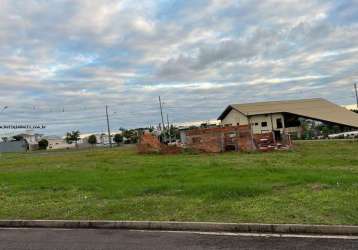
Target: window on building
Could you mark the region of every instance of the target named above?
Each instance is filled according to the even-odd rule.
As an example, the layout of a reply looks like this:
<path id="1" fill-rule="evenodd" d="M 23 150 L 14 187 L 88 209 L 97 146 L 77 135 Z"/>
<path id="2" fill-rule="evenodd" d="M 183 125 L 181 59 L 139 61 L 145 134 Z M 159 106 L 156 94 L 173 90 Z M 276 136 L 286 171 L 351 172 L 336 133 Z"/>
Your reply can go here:
<path id="1" fill-rule="evenodd" d="M 267 127 L 267 122 L 261 122 L 261 127 Z"/>
<path id="2" fill-rule="evenodd" d="M 258 125 L 257 121 L 256 123 L 254 123 L 255 126 L 259 126 Z"/>
<path id="3" fill-rule="evenodd" d="M 283 119 L 279 118 L 277 119 L 276 120 L 276 124 L 278 129 L 284 128 L 283 127 L 283 125 L 282 120 Z"/>

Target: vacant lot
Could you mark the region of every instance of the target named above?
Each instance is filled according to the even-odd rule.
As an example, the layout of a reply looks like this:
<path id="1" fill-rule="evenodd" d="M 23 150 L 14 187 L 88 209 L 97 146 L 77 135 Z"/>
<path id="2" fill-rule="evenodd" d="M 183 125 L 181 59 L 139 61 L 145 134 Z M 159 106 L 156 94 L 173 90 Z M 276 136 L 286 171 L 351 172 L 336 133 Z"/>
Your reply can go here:
<path id="1" fill-rule="evenodd" d="M 287 152 L 259 153 L 232 153 L 205 155 L 139 155 L 132 149 L 103 149 L 80 151 L 30 153 L 23 154 L 1 154 L 0 159 L 0 219 L 18 218 L 29 219 L 99 219 L 198 221 L 286 223 L 353 224 L 358 224 L 358 143 L 353 141 L 331 142 L 300 142 L 293 151 Z"/>

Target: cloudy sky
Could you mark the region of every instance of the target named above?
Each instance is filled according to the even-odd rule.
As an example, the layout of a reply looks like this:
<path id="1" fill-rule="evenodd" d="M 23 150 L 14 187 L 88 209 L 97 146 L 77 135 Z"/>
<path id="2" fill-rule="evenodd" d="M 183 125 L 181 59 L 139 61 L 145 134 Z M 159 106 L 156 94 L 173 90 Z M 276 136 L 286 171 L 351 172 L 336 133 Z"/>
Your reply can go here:
<path id="1" fill-rule="evenodd" d="M 182 122 L 213 119 L 230 103 L 317 97 L 323 97 L 339 104 L 354 104 L 353 83 L 358 81 L 358 0 L 321 1 L 283 0 L 262 1 L 258 0 L 147 0 L 140 1 L 124 0 L 0 0 L 0 124 L 47 124 L 45 133 L 62 134 L 67 130 L 79 129 L 84 132 L 105 131 L 105 104 L 110 106 L 111 128 L 157 125 L 160 121 L 158 94 L 163 97 L 165 114 L 169 114 L 171 121 Z M 3 106 L 9 107 L 1 112 Z"/>

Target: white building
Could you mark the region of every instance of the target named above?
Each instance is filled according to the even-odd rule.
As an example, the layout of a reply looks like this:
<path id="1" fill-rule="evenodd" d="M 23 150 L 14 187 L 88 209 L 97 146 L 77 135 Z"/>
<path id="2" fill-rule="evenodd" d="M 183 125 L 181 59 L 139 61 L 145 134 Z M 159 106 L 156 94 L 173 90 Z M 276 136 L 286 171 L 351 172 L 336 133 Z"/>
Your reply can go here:
<path id="1" fill-rule="evenodd" d="M 75 144 L 68 144 L 65 140 L 60 137 L 56 136 L 47 136 L 42 138 L 46 139 L 48 142 L 48 148 L 46 149 L 50 150 L 63 149 L 68 149 L 75 148 Z"/>
<path id="2" fill-rule="evenodd" d="M 80 144 L 88 144 L 88 138 L 92 135 L 96 135 L 97 145 L 107 145 L 109 144 L 109 140 L 108 133 L 100 132 L 93 132 L 95 133 L 90 133 L 80 134 L 80 140 L 77 142 Z M 113 144 L 115 144 L 114 137 L 117 134 L 122 134 L 122 131 L 111 131 L 111 140 Z"/>
<path id="3" fill-rule="evenodd" d="M 38 143 L 42 138 L 43 134 L 38 134 L 31 130 L 28 130 L 23 133 L 17 134 L 15 136 L 21 137 L 25 140 L 26 140 L 29 145 L 38 145 Z"/>
<path id="4" fill-rule="evenodd" d="M 220 116 L 217 120 L 220 120 L 222 125 L 251 125 L 252 131 L 255 134 L 259 134 L 269 132 L 274 132 L 276 139 L 280 139 L 282 133 L 300 133 L 300 123 L 299 118 L 305 118 L 352 128 L 358 128 L 358 114 L 355 113 L 328 101 L 320 98 L 313 99 L 309 99 L 282 101 L 262 102 L 242 104 L 237 104 L 229 105 Z"/>

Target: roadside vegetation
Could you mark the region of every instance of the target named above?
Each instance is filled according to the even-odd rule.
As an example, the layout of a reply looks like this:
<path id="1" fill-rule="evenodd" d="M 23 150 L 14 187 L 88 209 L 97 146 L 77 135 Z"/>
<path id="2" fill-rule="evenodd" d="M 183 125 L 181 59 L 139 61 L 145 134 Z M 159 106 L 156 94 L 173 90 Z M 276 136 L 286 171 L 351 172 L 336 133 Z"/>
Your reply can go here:
<path id="1" fill-rule="evenodd" d="M 134 148 L 123 147 L 110 149 L 77 150 L 12 154 L 0 154 L 0 219 L 96 219 L 194 221 L 282 223 L 349 224 L 358 224 L 358 141 L 305 141 L 297 143 L 294 150 L 287 152 L 255 153 L 193 154 L 171 155 L 138 155 Z"/>

